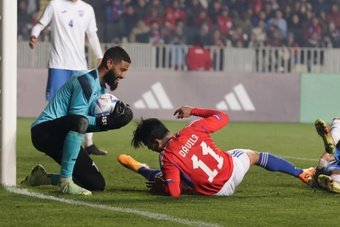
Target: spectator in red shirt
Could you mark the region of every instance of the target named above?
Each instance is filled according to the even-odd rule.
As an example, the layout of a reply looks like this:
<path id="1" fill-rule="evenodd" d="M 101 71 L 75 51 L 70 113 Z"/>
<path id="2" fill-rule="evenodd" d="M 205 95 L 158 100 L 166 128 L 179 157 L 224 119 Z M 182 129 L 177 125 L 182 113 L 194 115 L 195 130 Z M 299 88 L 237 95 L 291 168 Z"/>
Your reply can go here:
<path id="1" fill-rule="evenodd" d="M 151 8 L 150 10 L 150 14 L 147 14 L 150 16 L 147 16 L 144 20 L 144 21 L 147 26 L 151 26 L 152 24 L 152 23 L 156 22 L 159 26 L 162 26 L 164 22 L 164 19 L 163 18 L 159 13 L 158 9 L 154 8 Z"/>
<path id="2" fill-rule="evenodd" d="M 191 47 L 188 50 L 188 52 L 186 58 L 187 69 L 190 71 L 207 71 L 211 70 L 212 64 L 210 53 L 209 49 L 204 48 L 200 38 L 196 38 L 195 44 Z"/>
<path id="3" fill-rule="evenodd" d="M 206 10 L 201 10 L 198 15 L 197 14 L 193 22 L 196 27 L 200 27 L 203 22 L 207 23 L 210 27 L 212 24 L 212 22 Z"/>
<path id="4" fill-rule="evenodd" d="M 334 22 L 337 28 L 339 28 L 340 26 L 340 14 L 339 5 L 338 7 L 337 3 L 333 3 L 331 7 L 331 9 L 327 16 L 327 17 L 328 22 Z"/>
<path id="5" fill-rule="evenodd" d="M 175 0 L 172 5 L 171 7 L 167 7 L 165 10 L 165 20 L 169 22 L 175 27 L 177 19 L 178 20 L 180 20 L 185 21 L 186 19 L 185 11 L 184 10 L 181 6 L 179 1 L 177 0 Z"/>
<path id="6" fill-rule="evenodd" d="M 319 19 L 315 16 L 313 16 L 311 21 L 309 25 L 306 28 L 305 35 L 304 33 L 305 37 L 305 40 L 307 40 L 315 33 L 319 36 L 321 37 L 322 33 L 322 28 L 320 24 Z"/>
<path id="7" fill-rule="evenodd" d="M 231 29 L 233 25 L 233 21 L 229 14 L 228 8 L 224 7 L 221 14 L 218 16 L 217 17 L 217 24 L 222 34 L 228 36 Z"/>

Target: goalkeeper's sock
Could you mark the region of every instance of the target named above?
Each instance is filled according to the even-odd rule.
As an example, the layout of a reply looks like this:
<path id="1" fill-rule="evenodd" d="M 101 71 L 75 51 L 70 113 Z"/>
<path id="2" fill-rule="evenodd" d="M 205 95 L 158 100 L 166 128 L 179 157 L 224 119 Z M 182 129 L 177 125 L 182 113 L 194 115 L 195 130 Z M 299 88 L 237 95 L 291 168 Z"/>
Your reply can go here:
<path id="1" fill-rule="evenodd" d="M 293 164 L 277 156 L 270 154 L 267 152 L 261 152 L 259 156 L 259 159 L 257 165 L 258 165 L 270 171 L 277 171 L 281 172 L 297 177 L 303 172 L 303 170 L 294 166 Z"/>
<path id="2" fill-rule="evenodd" d="M 86 133 L 85 136 L 85 142 L 84 140 L 85 147 L 91 147 L 89 146 L 93 145 L 93 133 Z"/>
<path id="3" fill-rule="evenodd" d="M 61 169 L 60 176 L 66 178 L 72 178 L 73 171 L 75 163 L 79 153 L 81 144 L 82 144 L 85 135 L 74 131 L 69 131 L 65 138 L 64 142 L 62 158 L 61 163 Z"/>
<path id="4" fill-rule="evenodd" d="M 155 180 L 155 176 L 162 171 L 160 170 L 155 170 L 144 167 L 141 167 L 138 171 L 138 173 L 142 175 L 144 177 L 149 181 L 153 181 Z"/>
<path id="5" fill-rule="evenodd" d="M 60 175 L 58 174 L 48 174 L 48 176 L 50 179 L 50 183 L 53 185 L 57 186 L 60 180 Z"/>

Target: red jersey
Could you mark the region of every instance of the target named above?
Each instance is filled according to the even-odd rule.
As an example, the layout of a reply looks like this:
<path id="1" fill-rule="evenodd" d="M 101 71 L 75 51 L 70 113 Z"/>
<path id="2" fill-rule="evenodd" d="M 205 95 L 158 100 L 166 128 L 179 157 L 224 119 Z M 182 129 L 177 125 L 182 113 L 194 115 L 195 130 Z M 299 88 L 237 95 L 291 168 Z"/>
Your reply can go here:
<path id="1" fill-rule="evenodd" d="M 180 184 L 181 178 L 185 180 L 186 184 L 192 187 L 195 192 L 205 195 L 212 195 L 219 192 L 231 175 L 233 170 L 233 166 L 232 157 L 227 153 L 218 148 L 210 136 L 210 134 L 222 128 L 228 123 L 229 119 L 225 113 L 215 110 L 194 108 L 191 115 L 203 117 L 193 122 L 176 134 L 175 138 L 171 138 L 162 152 L 160 158 L 163 175 L 167 183 L 167 188 L 171 196 L 176 197 L 180 196 Z"/>

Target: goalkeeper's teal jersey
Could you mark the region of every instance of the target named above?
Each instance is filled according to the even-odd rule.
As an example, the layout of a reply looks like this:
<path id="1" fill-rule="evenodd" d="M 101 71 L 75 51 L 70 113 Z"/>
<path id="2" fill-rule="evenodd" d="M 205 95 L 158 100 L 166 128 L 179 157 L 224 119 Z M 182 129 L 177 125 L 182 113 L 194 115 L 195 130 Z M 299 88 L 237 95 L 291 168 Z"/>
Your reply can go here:
<path id="1" fill-rule="evenodd" d="M 83 74 L 74 76 L 59 89 L 55 95 L 50 101 L 43 111 L 37 119 L 32 125 L 32 127 L 43 122 L 53 120 L 64 116 L 71 115 L 81 115 L 86 116 L 89 121 L 89 126 L 95 126 L 95 117 L 89 115 L 89 112 L 92 102 L 98 98 L 102 94 L 106 93 L 106 88 L 101 86 L 99 79 L 99 74 L 97 69 L 93 69 L 93 70 L 86 72 Z"/>

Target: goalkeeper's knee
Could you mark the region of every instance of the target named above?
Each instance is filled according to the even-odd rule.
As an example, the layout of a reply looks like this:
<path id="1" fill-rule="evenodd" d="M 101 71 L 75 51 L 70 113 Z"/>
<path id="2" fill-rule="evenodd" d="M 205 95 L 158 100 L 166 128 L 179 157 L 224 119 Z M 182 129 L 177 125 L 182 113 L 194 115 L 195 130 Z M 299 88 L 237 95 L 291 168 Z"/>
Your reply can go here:
<path id="1" fill-rule="evenodd" d="M 83 134 L 85 134 L 87 130 L 88 126 L 88 120 L 85 116 L 79 115 L 70 115 L 70 130 L 73 131 Z"/>

